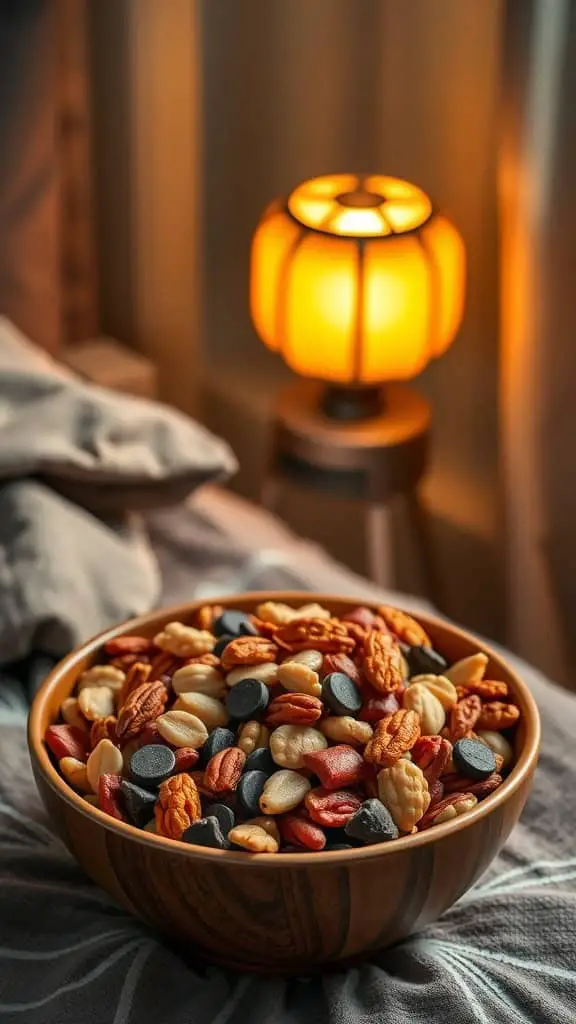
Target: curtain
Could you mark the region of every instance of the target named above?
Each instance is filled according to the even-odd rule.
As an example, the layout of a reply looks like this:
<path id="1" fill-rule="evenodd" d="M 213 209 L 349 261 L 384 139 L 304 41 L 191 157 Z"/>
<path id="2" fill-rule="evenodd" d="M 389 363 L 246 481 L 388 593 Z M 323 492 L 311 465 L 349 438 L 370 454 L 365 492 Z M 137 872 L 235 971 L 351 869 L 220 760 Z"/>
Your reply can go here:
<path id="1" fill-rule="evenodd" d="M 576 454 L 574 442 L 576 427 L 574 335 L 576 331 L 573 276 L 576 259 L 576 143 L 573 130 L 573 106 L 576 95 L 576 5 L 568 0 L 509 0 L 506 9 L 503 60 L 502 143 L 500 155 L 501 275 L 502 314 L 501 353 L 501 423 L 503 484 L 507 527 L 506 554 L 509 641 L 520 653 L 566 684 L 575 687 L 576 537 Z"/>

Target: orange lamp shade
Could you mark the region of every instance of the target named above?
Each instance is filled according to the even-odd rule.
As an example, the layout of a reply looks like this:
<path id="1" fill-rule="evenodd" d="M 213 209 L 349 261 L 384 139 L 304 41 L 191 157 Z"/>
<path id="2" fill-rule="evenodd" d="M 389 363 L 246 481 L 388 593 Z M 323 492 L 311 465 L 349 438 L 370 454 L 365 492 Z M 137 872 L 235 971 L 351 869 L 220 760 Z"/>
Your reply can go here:
<path id="1" fill-rule="evenodd" d="M 413 377 L 451 344 L 462 319 L 465 284 L 465 253 L 461 237 L 449 220 L 434 211 L 427 195 L 417 187 L 400 179 L 375 175 L 350 175 L 321 176 L 299 185 L 286 200 L 280 199 L 269 205 L 255 231 L 251 254 L 251 309 L 254 325 L 263 342 L 300 375 L 343 385 L 376 384 Z"/>

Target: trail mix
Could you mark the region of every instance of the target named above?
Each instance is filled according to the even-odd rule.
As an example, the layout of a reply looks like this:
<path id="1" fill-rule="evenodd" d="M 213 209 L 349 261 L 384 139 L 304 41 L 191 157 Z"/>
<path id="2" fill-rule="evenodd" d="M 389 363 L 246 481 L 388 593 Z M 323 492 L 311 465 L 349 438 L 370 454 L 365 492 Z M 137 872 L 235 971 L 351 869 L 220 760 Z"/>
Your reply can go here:
<path id="1" fill-rule="evenodd" d="M 126 635 L 107 642 L 102 661 L 80 674 L 75 694 L 62 702 L 60 722 L 47 728 L 45 741 L 65 780 L 88 801 L 115 818 L 166 837 L 205 847 L 272 853 L 345 849 L 393 840 L 463 815 L 499 786 L 514 757 L 511 736 L 521 713 L 510 697 L 506 683 L 484 678 L 489 659 L 480 651 L 449 666 L 416 619 L 393 607 L 359 607 L 338 619 L 317 603 L 294 609 L 278 602 L 263 602 L 254 615 L 213 605 L 198 609 L 191 624 L 171 622 L 152 639 Z"/>

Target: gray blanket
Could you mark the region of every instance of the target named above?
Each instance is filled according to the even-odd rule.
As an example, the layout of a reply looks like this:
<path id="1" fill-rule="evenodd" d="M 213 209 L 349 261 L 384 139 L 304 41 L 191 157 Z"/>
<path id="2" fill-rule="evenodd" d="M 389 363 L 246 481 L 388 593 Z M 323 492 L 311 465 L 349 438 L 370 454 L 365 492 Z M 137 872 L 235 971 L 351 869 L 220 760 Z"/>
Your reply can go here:
<path id="1" fill-rule="evenodd" d="M 519 666 L 540 704 L 544 726 L 542 759 L 528 807 L 501 855 L 486 875 L 443 919 L 361 967 L 315 979 L 263 979 L 186 965 L 173 950 L 88 881 L 57 838 L 35 792 L 26 751 L 25 724 L 29 697 L 48 667 L 47 655 L 59 655 L 72 640 L 85 636 L 130 609 L 121 607 L 127 579 L 134 573 L 129 602 L 154 603 L 156 583 L 144 593 L 138 588 L 148 572 L 161 586 L 162 600 L 176 600 L 238 587 L 297 585 L 374 596 L 374 587 L 355 578 L 310 547 L 287 534 L 267 516 L 238 504 L 230 517 L 199 493 L 197 502 L 173 512 L 149 512 L 143 517 L 140 543 L 70 503 L 59 526 L 60 499 L 52 488 L 26 481 L 15 502 L 4 506 L 0 547 L 4 565 L 18 566 L 16 573 L 0 579 L 0 635 L 5 663 L 9 631 L 18 660 L 0 670 L 0 1019 L 8 1024 L 307 1024 L 430 1024 L 451 1019 L 456 1024 L 572 1024 L 576 1014 L 576 888 L 574 736 L 576 732 L 576 701 L 524 665 Z M 54 530 L 30 529 L 23 544 L 13 513 L 17 508 L 25 523 L 37 523 L 53 501 Z M 257 519 L 259 527 L 249 544 L 243 527 Z M 16 577 L 20 591 L 16 602 L 12 583 Z M 80 443 L 71 432 L 67 443 Z M 84 516 L 91 516 L 88 536 Z"/>

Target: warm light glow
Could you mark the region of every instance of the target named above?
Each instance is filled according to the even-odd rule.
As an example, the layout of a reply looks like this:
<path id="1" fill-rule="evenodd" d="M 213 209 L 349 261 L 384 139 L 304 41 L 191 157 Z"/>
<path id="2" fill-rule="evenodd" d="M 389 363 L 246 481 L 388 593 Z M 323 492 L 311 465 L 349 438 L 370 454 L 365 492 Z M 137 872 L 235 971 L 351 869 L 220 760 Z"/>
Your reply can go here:
<path id="1" fill-rule="evenodd" d="M 286 202 L 278 200 L 266 210 L 254 236 L 251 261 L 251 308 L 254 325 L 266 346 L 280 353 L 288 365 L 301 375 L 341 384 L 378 383 L 394 379 L 407 379 L 419 373 L 433 356 L 441 355 L 451 343 L 461 322 L 465 287 L 465 255 L 461 237 L 447 219 L 433 212 L 431 202 L 422 190 L 405 181 L 379 175 L 338 175 L 310 180 L 297 187 Z"/>

